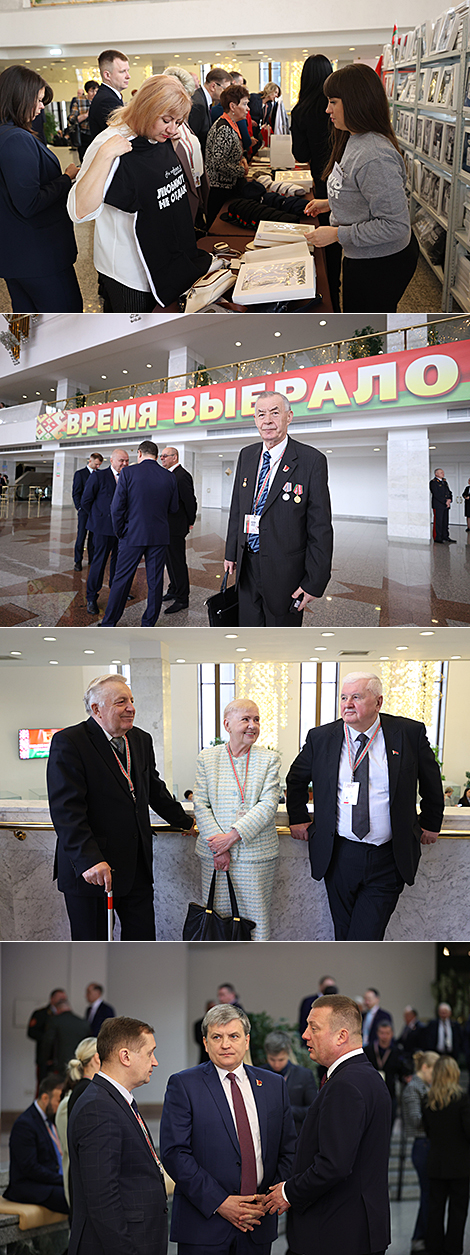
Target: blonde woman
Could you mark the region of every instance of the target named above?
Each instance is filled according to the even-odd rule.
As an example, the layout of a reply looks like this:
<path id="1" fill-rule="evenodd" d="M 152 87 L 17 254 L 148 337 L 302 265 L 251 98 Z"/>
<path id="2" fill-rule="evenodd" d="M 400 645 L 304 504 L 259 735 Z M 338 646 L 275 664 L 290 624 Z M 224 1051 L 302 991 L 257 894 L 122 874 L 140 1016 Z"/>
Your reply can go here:
<path id="1" fill-rule="evenodd" d="M 206 902 L 214 869 L 230 872 L 240 914 L 256 921 L 255 941 L 269 940 L 270 905 L 279 845 L 275 821 L 280 795 L 279 773 L 280 759 L 277 753 L 256 744 L 260 730 L 260 719 L 258 707 L 247 697 L 230 702 L 224 712 L 224 725 L 229 737 L 228 742 L 202 750 L 198 758 L 194 796 L 194 808 L 199 834 L 196 845 L 196 853 L 201 860 L 202 894 Z M 230 902 L 225 875 L 217 878 L 215 909 L 224 916 L 230 916 Z"/>
<path id="2" fill-rule="evenodd" d="M 206 209 L 209 190 L 209 185 L 204 169 L 204 161 L 200 141 L 186 121 L 179 125 L 179 138 L 175 145 L 176 152 L 181 162 L 185 175 L 193 221 L 197 229 L 205 230 L 205 224 L 202 216 Z M 163 71 L 166 76 L 171 75 L 179 80 L 191 98 L 196 89 L 196 82 L 193 76 L 183 67 L 178 67 L 170 65 Z"/>
<path id="3" fill-rule="evenodd" d="M 422 1104 L 431 1084 L 433 1068 L 440 1056 L 434 1051 L 418 1051 L 413 1055 L 414 1073 L 402 1094 L 402 1106 L 406 1135 L 414 1138 L 411 1157 L 419 1180 L 420 1190 L 420 1204 L 411 1242 L 411 1251 L 425 1250 L 425 1239 L 426 1235 L 429 1203 L 429 1179 L 427 1171 L 427 1163 L 429 1151 L 429 1142 L 423 1127 L 422 1116 Z"/>
<path id="4" fill-rule="evenodd" d="M 68 1118 L 75 1102 L 90 1082 L 92 1078 L 100 1069 L 100 1060 L 97 1050 L 97 1037 L 90 1037 L 82 1040 L 76 1048 L 75 1055 L 67 1065 L 65 1091 L 57 1111 L 55 1122 L 61 1144 L 62 1156 L 64 1191 L 70 1207 L 71 1201 L 69 1186 L 69 1161 L 67 1135 Z"/>
<path id="5" fill-rule="evenodd" d="M 192 100 L 181 83 L 172 76 L 158 75 L 146 80 L 128 105 L 110 114 L 106 129 L 95 138 L 89 148 L 67 203 L 68 212 L 74 222 L 95 221 L 94 260 L 99 276 L 106 312 L 150 312 L 157 305 L 164 307 L 171 304 L 202 275 L 223 264 L 197 246 L 183 169 L 173 145 L 179 138 L 179 127 L 188 117 Z"/>
<path id="6" fill-rule="evenodd" d="M 429 1141 L 428 1174 L 430 1182 L 430 1195 L 426 1244 L 427 1255 L 462 1255 L 465 1225 L 468 1211 L 470 1170 L 470 1097 L 461 1090 L 459 1083 L 460 1071 L 457 1063 L 451 1056 L 441 1056 L 434 1066 L 431 1086 L 423 1105 L 423 1126 Z M 448 1202 L 447 1223 L 445 1227 L 445 1214 Z"/>

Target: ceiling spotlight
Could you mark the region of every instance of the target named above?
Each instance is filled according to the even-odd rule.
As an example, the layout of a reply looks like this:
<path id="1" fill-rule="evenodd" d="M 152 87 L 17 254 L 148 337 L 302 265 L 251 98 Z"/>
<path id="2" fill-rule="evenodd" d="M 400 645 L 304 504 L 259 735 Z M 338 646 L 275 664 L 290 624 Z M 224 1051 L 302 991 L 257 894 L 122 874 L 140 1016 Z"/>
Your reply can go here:
<path id="1" fill-rule="evenodd" d="M 452 655 L 450 660 L 457 660 L 461 659 L 461 656 L 459 655 L 454 655 L 453 657 Z"/>
<path id="2" fill-rule="evenodd" d="M 246 647 L 237 647 L 236 650 L 236 652 L 246 652 Z"/>
<path id="3" fill-rule="evenodd" d="M 106 380 L 107 379 L 107 375 L 103 375 L 100 377 L 104 380 Z"/>
<path id="4" fill-rule="evenodd" d="M 319 321 L 319 326 L 326 326 L 328 321 L 323 319 Z"/>
<path id="5" fill-rule="evenodd" d="M 395 648 L 397 648 L 397 651 L 403 651 L 408 649 L 408 646 L 399 646 Z"/>
<path id="6" fill-rule="evenodd" d="M 176 661 L 176 663 L 185 663 L 186 660 L 183 658 L 178 658 L 174 661 Z"/>
<path id="7" fill-rule="evenodd" d="M 83 650 L 84 654 L 94 655 L 95 651 L 90 649 Z"/>
<path id="8" fill-rule="evenodd" d="M 123 368 L 122 373 L 127 375 L 128 373 L 128 372 L 125 368 L 124 370 Z"/>
<path id="9" fill-rule="evenodd" d="M 389 660 L 389 656 L 381 656 L 379 660 L 382 661 L 387 661 Z"/>
<path id="10" fill-rule="evenodd" d="M 110 665 L 122 665 L 121 660 L 119 659 L 112 659 Z"/>
<path id="11" fill-rule="evenodd" d="M 152 364 L 148 363 L 147 362 L 146 367 L 147 369 L 151 369 L 152 368 Z"/>
<path id="12" fill-rule="evenodd" d="M 17 651 L 10 651 L 10 656 L 15 657 L 20 657 L 22 656 L 21 652 Z"/>
<path id="13" fill-rule="evenodd" d="M 242 342 L 238 341 L 236 342 L 235 343 L 235 347 L 240 347 L 242 346 Z"/>
<path id="14" fill-rule="evenodd" d="M 58 661 L 56 660 L 49 660 L 50 665 L 59 665 Z"/>
<path id="15" fill-rule="evenodd" d="M 318 657 L 314 656 L 312 658 L 311 656 L 309 660 L 314 662 L 318 663 L 319 661 Z"/>
<path id="16" fill-rule="evenodd" d="M 274 332 L 274 337 L 278 338 L 279 337 L 283 334 L 279 331 L 275 331 L 277 332 Z"/>
<path id="17" fill-rule="evenodd" d="M 332 637 L 336 634 L 333 632 L 325 631 L 321 633 L 322 637 Z"/>
<path id="18" fill-rule="evenodd" d="M 44 639 L 44 641 L 51 642 L 56 640 L 58 638 L 52 637 L 47 637 L 42 639 Z"/>
<path id="19" fill-rule="evenodd" d="M 420 632 L 420 635 L 425 636 L 429 636 L 434 635 L 434 632 L 430 630 L 428 631 L 424 631 Z"/>

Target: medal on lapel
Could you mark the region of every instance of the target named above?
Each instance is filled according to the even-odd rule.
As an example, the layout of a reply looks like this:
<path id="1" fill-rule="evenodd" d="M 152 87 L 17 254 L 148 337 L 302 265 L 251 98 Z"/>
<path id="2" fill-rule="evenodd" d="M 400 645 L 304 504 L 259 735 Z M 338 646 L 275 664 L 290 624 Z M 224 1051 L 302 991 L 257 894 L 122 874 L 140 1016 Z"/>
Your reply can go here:
<path id="1" fill-rule="evenodd" d="M 282 498 L 285 502 L 290 500 L 290 495 L 292 491 L 292 483 L 286 482 L 283 487 L 283 491 Z"/>
<path id="2" fill-rule="evenodd" d="M 242 487 L 246 487 L 247 485 L 247 479 L 246 477 L 243 481 Z"/>
<path id="3" fill-rule="evenodd" d="M 303 491 L 303 485 L 299 484 L 294 486 L 294 500 L 297 504 L 301 502 Z"/>

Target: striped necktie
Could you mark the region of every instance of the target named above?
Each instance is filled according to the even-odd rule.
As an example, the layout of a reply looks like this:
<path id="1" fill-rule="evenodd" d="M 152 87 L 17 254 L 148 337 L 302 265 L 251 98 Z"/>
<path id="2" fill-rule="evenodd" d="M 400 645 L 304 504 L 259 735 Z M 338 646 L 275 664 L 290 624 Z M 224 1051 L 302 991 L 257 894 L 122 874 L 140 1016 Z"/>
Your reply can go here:
<path id="1" fill-rule="evenodd" d="M 253 514 L 260 516 L 265 506 L 269 488 L 269 475 L 271 460 L 270 454 L 267 449 L 263 455 L 263 459 L 261 469 L 258 478 L 256 490 L 254 495 L 253 510 Z M 250 535 L 248 538 L 248 546 L 254 552 L 259 552 L 259 535 Z M 262 489 L 261 494 L 257 500 L 261 487 Z"/>

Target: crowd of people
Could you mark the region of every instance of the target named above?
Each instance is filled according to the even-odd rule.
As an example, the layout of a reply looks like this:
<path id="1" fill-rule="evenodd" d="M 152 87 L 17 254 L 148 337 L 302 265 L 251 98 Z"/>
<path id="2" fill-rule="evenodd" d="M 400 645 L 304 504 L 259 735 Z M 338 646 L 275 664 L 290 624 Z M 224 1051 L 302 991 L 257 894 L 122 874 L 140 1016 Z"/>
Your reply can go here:
<path id="1" fill-rule="evenodd" d="M 355 1000 L 341 994 L 334 977 L 327 974 L 300 1004 L 298 1029 L 274 1028 L 266 1037 L 253 1066 L 250 1044 L 250 1022 L 233 984 L 222 982 L 194 1033 L 203 1050 L 198 1065 L 169 1077 L 161 1116 L 158 1152 L 132 1091 L 148 1082 L 156 1065 L 154 1028 L 144 1022 L 116 1016 L 102 1001 L 103 987 L 94 983 L 87 988 L 89 1036 L 75 1042 L 68 1063 L 40 1079 L 36 1101 L 14 1121 L 10 1139 L 10 1178 L 4 1197 L 12 1203 L 34 1202 L 71 1221 L 70 1250 L 78 1255 L 110 1255 L 113 1250 L 147 1250 L 166 1255 L 168 1230 L 164 1167 L 174 1189 L 170 1236 L 187 1255 L 202 1255 L 203 1249 L 255 1251 L 261 1241 L 266 1255 L 276 1235 L 277 1217 L 286 1211 L 288 1248 L 296 1255 L 314 1245 L 340 1255 L 348 1231 L 353 1255 L 364 1255 L 389 1244 L 388 1157 L 397 1099 L 406 1140 L 419 1181 L 420 1199 L 410 1250 L 436 1255 L 461 1255 L 469 1197 L 470 1165 L 470 1099 L 461 1087 L 459 1066 L 445 1031 L 452 1009 L 440 1003 L 436 1019 L 424 1024 L 413 1007 L 405 1006 L 402 1031 L 395 1037 L 391 1014 L 380 1006 L 380 992 L 372 986 Z M 27 1033 L 57 1016 L 66 991 L 55 989 L 47 1006 L 34 1013 Z M 464 1063 L 470 1063 L 470 1019 L 461 1031 Z"/>
<path id="2" fill-rule="evenodd" d="M 12 65 L 0 75 L 0 215 L 1 226 L 0 271 L 8 286 L 14 312 L 81 311 L 82 298 L 74 267 L 77 254 L 73 223 L 95 222 L 94 260 L 104 312 L 136 312 L 173 308 L 197 280 L 225 265 L 221 257 L 198 245 L 198 237 L 206 236 L 227 200 L 245 198 L 261 203 L 268 217 L 274 204 L 278 217 L 320 216 L 308 237 L 313 246 L 325 247 L 332 308 L 339 309 L 339 273 L 343 256 L 342 307 L 345 312 L 393 311 L 417 267 L 418 245 L 412 232 L 405 190 L 405 167 L 390 120 L 388 103 L 380 76 L 367 65 L 353 64 L 332 73 L 332 65 L 324 55 L 310 55 L 303 68 L 299 99 L 292 113 L 293 155 L 310 164 L 314 195 L 284 198 L 268 181 L 250 177 L 250 163 L 263 141 L 290 128 L 279 85 L 269 81 L 262 92 L 250 93 L 241 74 L 213 66 L 203 84 L 181 67 L 169 65 L 163 74 L 149 77 L 125 104 L 122 95 L 131 79 L 127 54 L 107 48 L 98 59 L 101 82 L 91 78 L 72 100 L 68 117 L 68 134 L 78 153 L 79 166 L 71 162 L 63 172 L 55 154 L 46 144 L 40 115 L 53 98 L 52 89 L 38 73 L 23 65 Z"/>

